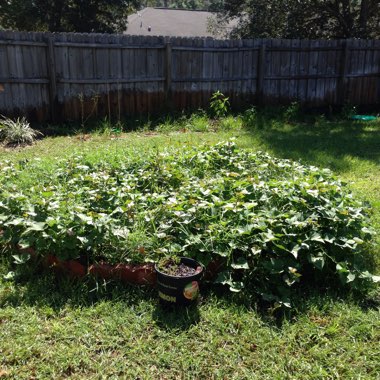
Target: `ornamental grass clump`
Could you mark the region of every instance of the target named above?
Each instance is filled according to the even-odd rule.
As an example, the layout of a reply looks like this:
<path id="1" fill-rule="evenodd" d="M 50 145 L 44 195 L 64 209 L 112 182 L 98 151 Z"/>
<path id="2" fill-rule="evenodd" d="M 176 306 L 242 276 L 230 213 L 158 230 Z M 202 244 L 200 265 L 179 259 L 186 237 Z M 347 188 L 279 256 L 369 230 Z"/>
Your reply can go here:
<path id="1" fill-rule="evenodd" d="M 102 260 L 112 263 L 137 263 L 158 261 L 166 257 L 181 256 L 194 258 L 206 267 L 210 262 L 222 262 L 222 268 L 215 280 L 235 292 L 245 290 L 253 291 L 265 299 L 288 305 L 292 290 L 297 284 L 319 281 L 334 287 L 338 283 L 360 287 L 379 279 L 368 272 L 364 265 L 364 253 L 368 251 L 373 232 L 369 226 L 368 209 L 363 203 L 355 199 L 347 186 L 334 176 L 330 171 L 288 160 L 274 158 L 265 153 L 239 149 L 232 141 L 213 146 L 191 147 L 154 152 L 137 158 L 130 156 L 120 159 L 119 164 L 103 162 L 87 163 L 84 157 L 74 156 L 58 163 L 53 175 L 27 189 L 17 187 L 29 166 L 18 167 L 6 162 L 0 164 L 0 244 L 10 249 L 17 244 L 24 248 L 33 247 L 40 256 L 54 252 L 60 259 L 75 259 L 83 256 L 90 263 Z"/>
<path id="2" fill-rule="evenodd" d="M 37 131 L 30 127 L 28 122 L 25 117 L 19 118 L 14 120 L 1 116 L 0 119 L 0 142 L 2 142 L 6 145 L 13 146 L 24 145 L 28 145 L 33 143 L 38 135 L 41 135 L 41 132 Z"/>

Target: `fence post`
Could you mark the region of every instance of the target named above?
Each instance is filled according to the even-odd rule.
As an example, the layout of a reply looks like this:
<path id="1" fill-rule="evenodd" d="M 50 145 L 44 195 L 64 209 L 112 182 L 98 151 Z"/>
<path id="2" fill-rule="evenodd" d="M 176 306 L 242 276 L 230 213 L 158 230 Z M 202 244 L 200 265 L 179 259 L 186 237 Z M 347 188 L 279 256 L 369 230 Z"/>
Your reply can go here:
<path id="1" fill-rule="evenodd" d="M 337 97 L 338 95 L 337 103 L 341 105 L 344 105 L 346 101 L 346 89 L 348 61 L 349 48 L 348 44 L 348 40 L 344 40 L 342 43 L 342 52 L 340 60 L 339 76 L 337 88 Z"/>
<path id="2" fill-rule="evenodd" d="M 171 107 L 171 98 L 172 76 L 172 44 L 168 41 L 165 45 L 165 67 L 166 71 L 165 76 L 165 97 L 166 103 L 169 108 Z"/>
<path id="3" fill-rule="evenodd" d="M 262 45 L 260 47 L 258 56 L 257 77 L 257 103 L 260 105 L 264 105 L 264 87 L 265 65 L 265 58 L 266 50 L 265 41 L 262 41 Z"/>
<path id="4" fill-rule="evenodd" d="M 56 121 L 56 114 L 57 92 L 56 71 L 54 51 L 54 39 L 52 35 L 47 36 L 47 56 L 48 64 L 49 88 L 50 113 L 50 117 L 52 121 Z"/>

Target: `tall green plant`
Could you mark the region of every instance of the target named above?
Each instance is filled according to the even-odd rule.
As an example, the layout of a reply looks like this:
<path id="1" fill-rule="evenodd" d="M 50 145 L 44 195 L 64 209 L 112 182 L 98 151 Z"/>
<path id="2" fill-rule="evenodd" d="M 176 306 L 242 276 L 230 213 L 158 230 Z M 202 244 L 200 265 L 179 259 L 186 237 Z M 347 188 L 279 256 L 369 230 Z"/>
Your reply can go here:
<path id="1" fill-rule="evenodd" d="M 229 112 L 230 108 L 229 98 L 227 97 L 222 93 L 218 90 L 219 91 L 214 92 L 211 97 L 210 100 L 210 108 L 213 115 L 214 116 L 218 118 L 224 117 Z"/>

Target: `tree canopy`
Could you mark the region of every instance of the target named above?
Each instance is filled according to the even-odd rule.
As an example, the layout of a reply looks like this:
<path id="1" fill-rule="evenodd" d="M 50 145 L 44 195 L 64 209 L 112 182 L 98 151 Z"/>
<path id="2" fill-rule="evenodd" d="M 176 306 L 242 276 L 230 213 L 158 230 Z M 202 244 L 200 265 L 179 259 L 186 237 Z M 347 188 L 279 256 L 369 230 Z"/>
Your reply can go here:
<path id="1" fill-rule="evenodd" d="M 0 24 L 4 28 L 19 30 L 62 32 L 123 32 L 126 28 L 128 14 L 141 3 L 137 0 L 0 0 Z"/>
<path id="2" fill-rule="evenodd" d="M 175 8 L 177 9 L 206 10 L 213 12 L 221 10 L 223 6 L 223 0 L 149 0 L 145 2 L 146 6 L 156 7 Z"/>
<path id="3" fill-rule="evenodd" d="M 342 38 L 380 38 L 380 0 L 255 0 L 226 0 L 222 10 L 219 15 L 219 22 L 227 22 L 232 19 L 238 19 L 238 25 L 232 32 L 232 37 L 245 38 L 321 38 L 325 39 Z"/>

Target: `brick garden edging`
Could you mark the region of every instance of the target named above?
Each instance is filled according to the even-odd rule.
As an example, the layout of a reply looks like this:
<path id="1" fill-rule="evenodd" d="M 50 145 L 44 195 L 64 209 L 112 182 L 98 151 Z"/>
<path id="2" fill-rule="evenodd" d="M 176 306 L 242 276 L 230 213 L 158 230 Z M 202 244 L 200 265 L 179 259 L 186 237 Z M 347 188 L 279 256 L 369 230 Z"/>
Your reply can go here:
<path id="1" fill-rule="evenodd" d="M 82 279 L 89 274 L 105 280 L 118 280 L 124 283 L 140 285 L 156 286 L 156 273 L 153 263 L 137 264 L 125 264 L 121 263 L 113 265 L 102 261 L 92 264 L 88 266 L 83 264 L 78 260 L 62 260 L 53 254 L 49 254 L 42 259 L 41 263 L 44 268 L 50 269 L 59 274 L 63 274 L 75 279 Z M 205 271 L 204 280 L 213 280 L 223 267 L 225 263 L 221 260 L 214 260 L 208 264 Z M 16 248 L 20 254 L 29 254 L 33 258 L 39 257 L 33 248 L 22 248 L 18 246 Z"/>

